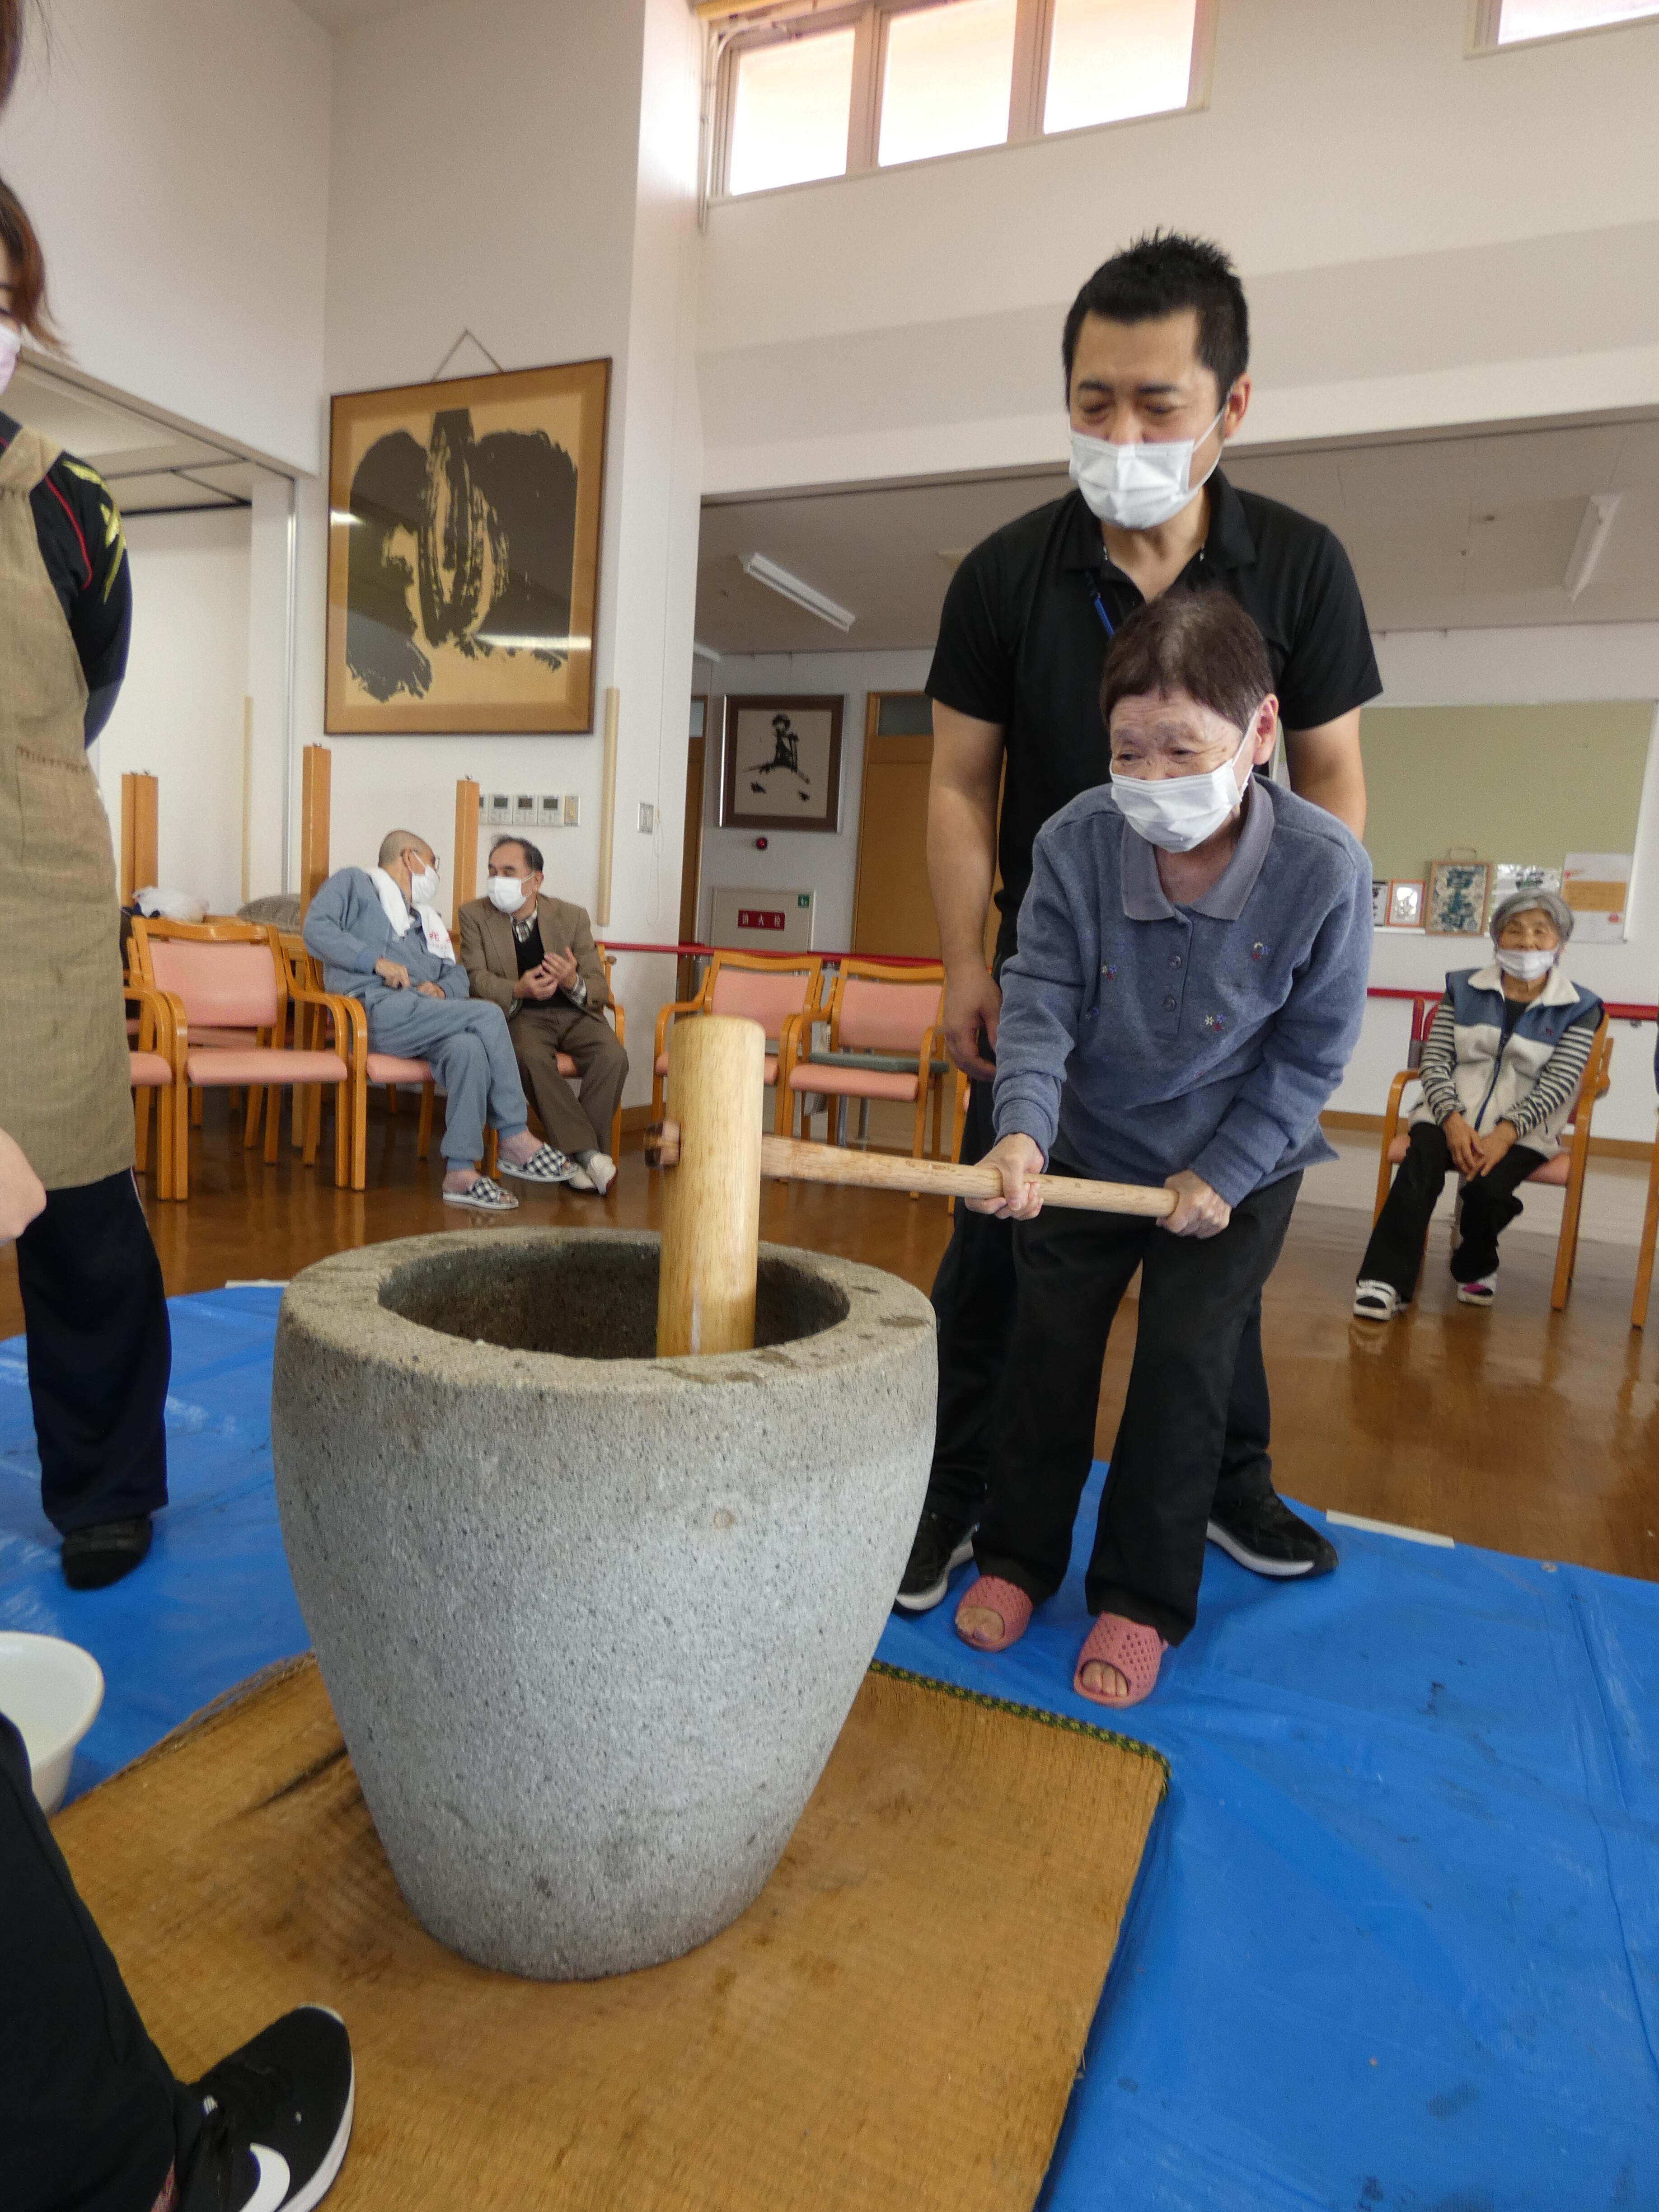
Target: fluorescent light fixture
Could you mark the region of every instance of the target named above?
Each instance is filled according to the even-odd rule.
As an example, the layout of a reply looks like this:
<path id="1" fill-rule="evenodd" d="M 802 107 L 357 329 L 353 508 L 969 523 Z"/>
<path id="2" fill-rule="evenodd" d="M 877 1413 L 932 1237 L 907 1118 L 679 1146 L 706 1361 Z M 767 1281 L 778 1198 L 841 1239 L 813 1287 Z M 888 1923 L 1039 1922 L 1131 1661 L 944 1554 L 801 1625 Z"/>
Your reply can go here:
<path id="1" fill-rule="evenodd" d="M 1570 599 L 1576 600 L 1591 580 L 1601 556 L 1622 496 L 1619 492 L 1593 495 L 1587 501 L 1584 514 L 1563 577 L 1564 586 Z"/>
<path id="2" fill-rule="evenodd" d="M 739 563 L 745 574 L 844 633 L 849 630 L 855 620 L 854 614 L 758 552 L 738 556 Z"/>
<path id="3" fill-rule="evenodd" d="M 698 641 L 694 637 L 693 647 L 694 658 L 706 660 L 711 663 L 718 663 L 723 657 L 719 651 Z"/>

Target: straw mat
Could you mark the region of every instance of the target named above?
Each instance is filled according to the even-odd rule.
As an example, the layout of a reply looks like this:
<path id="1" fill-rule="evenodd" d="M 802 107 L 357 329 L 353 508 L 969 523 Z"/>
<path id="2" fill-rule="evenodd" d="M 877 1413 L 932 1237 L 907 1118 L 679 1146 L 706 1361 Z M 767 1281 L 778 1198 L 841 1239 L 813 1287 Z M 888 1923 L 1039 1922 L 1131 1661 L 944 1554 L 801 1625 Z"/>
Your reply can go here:
<path id="1" fill-rule="evenodd" d="M 277 2013 L 307 1999 L 332 2004 L 348 2021 L 358 2063 L 356 2134 L 330 2212 L 472 2212 L 472 2208 L 580 2208 L 589 2212 L 1029 2212 L 1048 2162 L 1167 1770 L 1155 1753 L 1079 1724 L 879 1668 L 867 1676 L 825 1772 L 777 1869 L 757 1903 L 719 1938 L 668 1966 L 594 1984 L 538 1984 L 478 1968 L 429 1939 L 403 1903 L 370 1820 L 313 1662 L 287 1664 L 198 1719 L 58 1817 L 58 1840 L 152 2033 L 177 2073 L 190 2079 Z"/>

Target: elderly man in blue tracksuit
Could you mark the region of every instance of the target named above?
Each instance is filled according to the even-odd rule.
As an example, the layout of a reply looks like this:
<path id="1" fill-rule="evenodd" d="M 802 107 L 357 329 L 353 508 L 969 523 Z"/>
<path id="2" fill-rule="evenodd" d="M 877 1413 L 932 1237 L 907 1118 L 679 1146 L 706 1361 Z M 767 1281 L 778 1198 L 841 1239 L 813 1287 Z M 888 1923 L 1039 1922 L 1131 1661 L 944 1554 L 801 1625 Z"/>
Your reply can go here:
<path id="1" fill-rule="evenodd" d="M 1258 629 L 1233 598 L 1218 591 L 1153 599 L 1121 626 L 1106 658 L 1103 695 L 1112 781 L 1063 807 L 1039 832 L 1015 959 L 1005 969 L 994 1100 L 1001 1197 L 973 1204 L 1013 1218 L 1018 1313 L 997 1426 L 992 1489 L 975 1543 L 979 1577 L 959 1601 L 957 1630 L 979 1649 L 1006 1649 L 1066 1574 L 1076 1509 L 1091 1466 L 1103 1358 L 1112 1317 L 1138 1267 L 1141 1271 L 1136 1349 L 1085 1586 L 1095 1622 L 1077 1662 L 1073 1687 L 1099 1704 L 1132 1705 L 1153 1687 L 1163 1654 L 1193 1626 L 1238 1339 L 1279 1252 L 1304 1167 L 1333 1156 L 1317 1121 L 1360 1033 L 1370 947 L 1370 865 L 1360 843 L 1332 815 L 1250 773 L 1271 758 L 1278 726 L 1269 660 Z M 1041 1208 L 1033 1179 L 1048 1162 L 1058 1173 L 1170 1188 L 1176 1202 L 1164 1219 Z"/>
<path id="2" fill-rule="evenodd" d="M 375 869 L 346 868 L 331 876 L 313 897 L 302 926 L 305 945 L 323 963 L 325 990 L 359 998 L 367 1009 L 370 1043 L 375 1051 L 428 1062 L 446 1094 L 444 1201 L 490 1213 L 514 1210 L 517 1198 L 477 1170 L 487 1121 L 497 1129 L 501 1171 L 526 1182 L 549 1186 L 570 1181 L 573 1166 L 564 1155 L 528 1133 L 526 1103 L 505 1017 L 495 1005 L 470 999 L 467 973 L 455 960 L 449 937 L 433 905 L 439 883 L 433 848 L 414 832 L 395 830 L 384 839 Z"/>

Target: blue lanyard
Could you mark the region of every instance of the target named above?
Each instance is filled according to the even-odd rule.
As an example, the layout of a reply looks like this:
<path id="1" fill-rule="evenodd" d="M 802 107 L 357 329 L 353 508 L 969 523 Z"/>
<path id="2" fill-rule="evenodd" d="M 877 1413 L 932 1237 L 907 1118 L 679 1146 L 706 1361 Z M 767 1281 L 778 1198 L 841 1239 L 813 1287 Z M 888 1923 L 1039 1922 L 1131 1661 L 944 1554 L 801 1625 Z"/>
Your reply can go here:
<path id="1" fill-rule="evenodd" d="M 1085 571 L 1085 585 L 1100 623 L 1109 641 L 1115 636 L 1115 626 L 1106 610 L 1101 592 L 1098 578 L 1092 573 Z"/>

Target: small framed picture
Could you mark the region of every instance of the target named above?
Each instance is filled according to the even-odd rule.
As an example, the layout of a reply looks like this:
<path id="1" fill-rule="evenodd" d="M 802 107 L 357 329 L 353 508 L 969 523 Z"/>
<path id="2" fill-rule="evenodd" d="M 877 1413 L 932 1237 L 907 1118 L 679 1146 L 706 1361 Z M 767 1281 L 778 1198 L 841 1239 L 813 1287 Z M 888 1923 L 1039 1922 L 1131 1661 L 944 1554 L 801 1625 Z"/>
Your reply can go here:
<path id="1" fill-rule="evenodd" d="M 1427 891 L 1426 928 L 1429 934 L 1478 936 L 1484 931 L 1491 875 L 1490 863 L 1458 858 L 1431 861 Z"/>
<path id="2" fill-rule="evenodd" d="M 727 696 L 725 703 L 720 826 L 775 830 L 786 829 L 835 832 L 838 826 L 842 701 L 840 696 Z"/>
<path id="3" fill-rule="evenodd" d="M 1423 926 L 1424 884 L 1421 880 L 1395 878 L 1389 883 L 1386 926 L 1392 928 L 1420 929 Z"/>
<path id="4" fill-rule="evenodd" d="M 1385 927 L 1388 920 L 1389 880 L 1382 878 L 1373 878 L 1371 884 L 1372 911 L 1374 927 Z"/>

